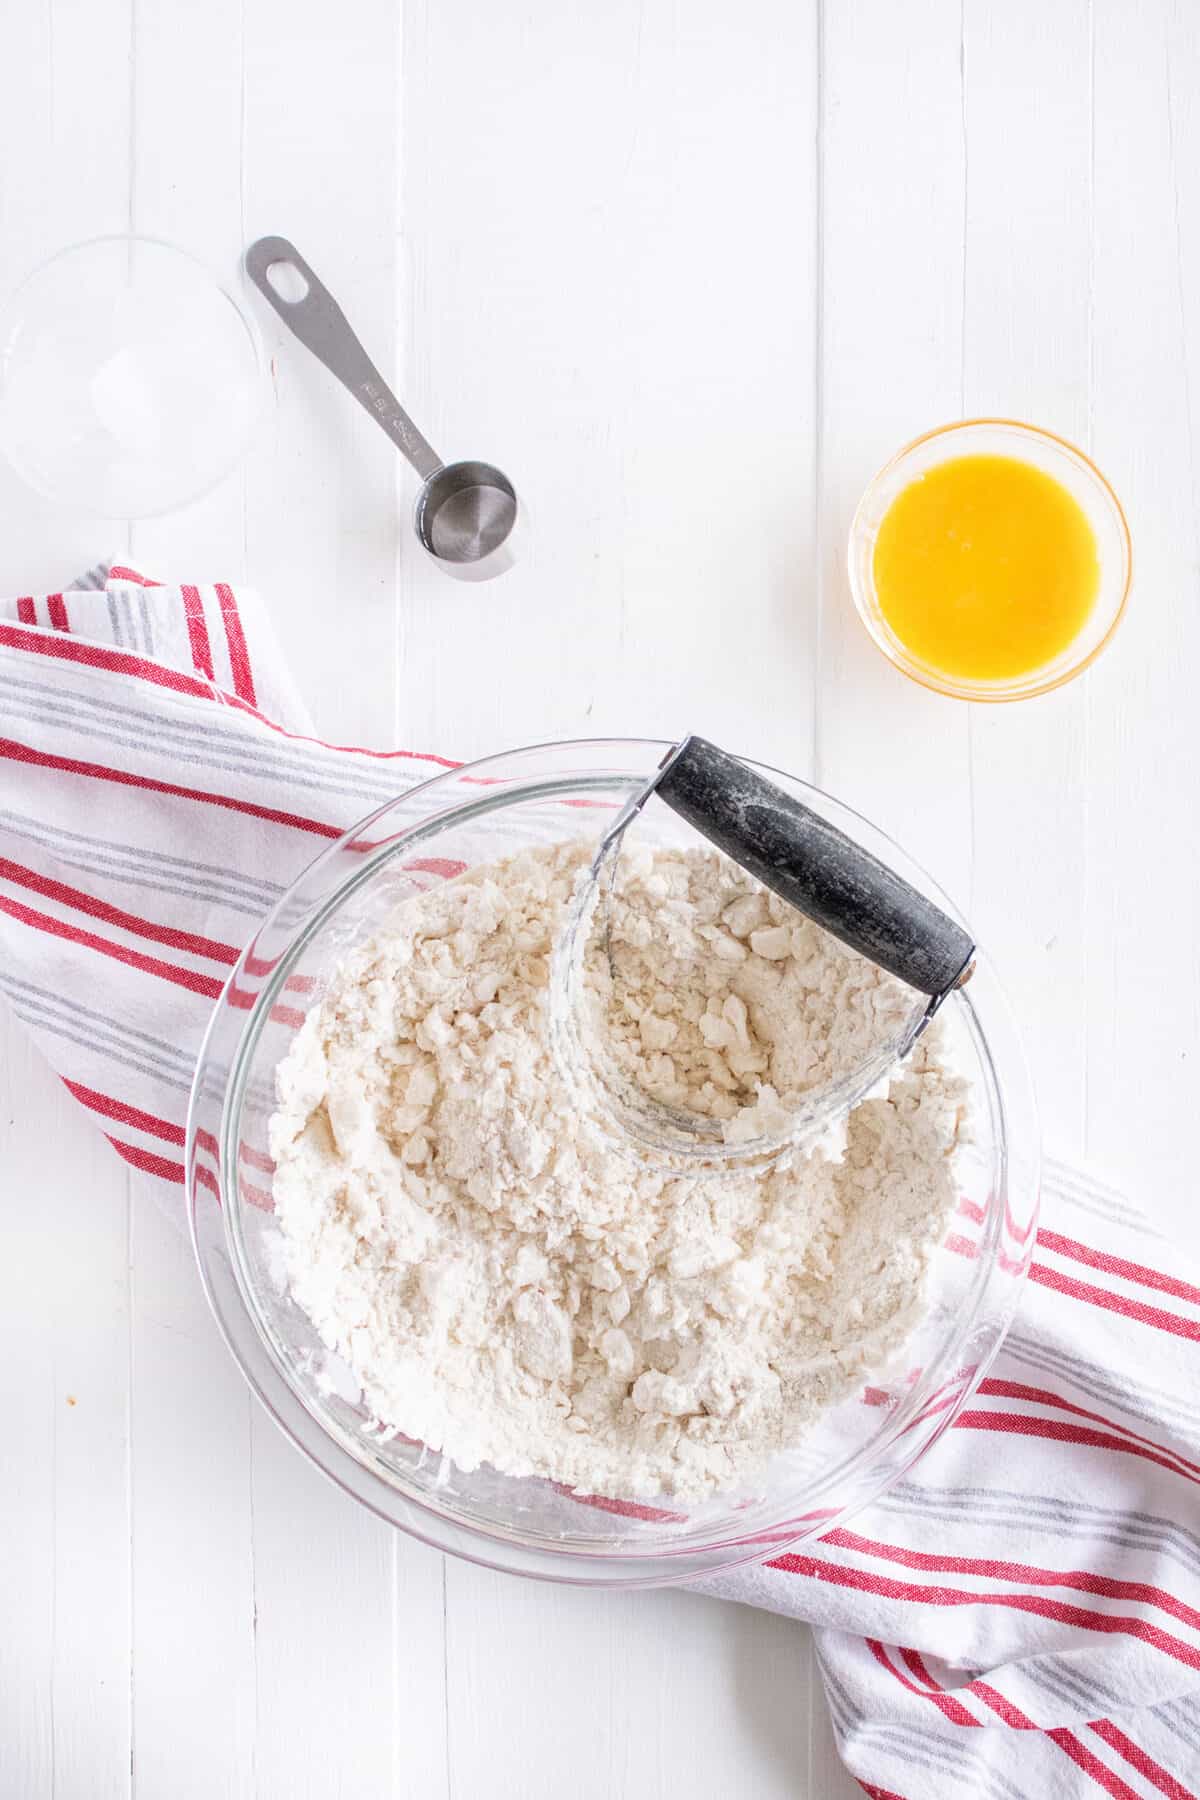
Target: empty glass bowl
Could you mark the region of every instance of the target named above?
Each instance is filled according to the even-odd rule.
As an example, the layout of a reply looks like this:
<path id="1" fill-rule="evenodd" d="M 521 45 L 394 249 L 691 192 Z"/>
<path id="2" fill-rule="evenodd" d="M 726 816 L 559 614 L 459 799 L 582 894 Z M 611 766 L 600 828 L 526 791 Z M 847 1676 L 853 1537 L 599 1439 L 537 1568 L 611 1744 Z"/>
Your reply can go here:
<path id="1" fill-rule="evenodd" d="M 47 498 L 102 517 L 139 518 L 175 510 L 205 493 L 240 460 L 261 405 L 263 386 L 258 335 L 236 298 L 188 254 L 161 241 L 133 236 L 100 237 L 61 251 L 32 272 L 0 309 L 0 445 L 20 476 Z"/>
<path id="2" fill-rule="evenodd" d="M 898 1356 L 863 1391 L 827 1412 L 802 1440 L 777 1456 L 756 1489 L 689 1507 L 674 1501 L 636 1505 L 577 1496 L 546 1480 L 458 1470 L 448 1458 L 400 1435 L 386 1436 L 365 1410 L 350 1370 L 327 1352 L 286 1288 L 280 1235 L 273 1219 L 267 1128 L 274 1106 L 274 1070 L 341 957 L 376 931 L 399 900 L 500 856 L 563 838 L 597 839 L 603 826 L 658 765 L 667 746 L 650 740 L 604 740 L 527 748 L 441 774 L 382 808 L 316 859 L 273 910 L 243 954 L 213 1017 L 195 1077 L 186 1153 L 192 1230 L 202 1278 L 225 1339 L 251 1386 L 285 1433 L 334 1481 L 381 1517 L 436 1546 L 501 1569 L 580 1584 L 648 1585 L 692 1579 L 762 1557 L 833 1527 L 900 1477 L 954 1420 L 1005 1335 L 1031 1251 L 1037 1207 L 1038 1139 L 1032 1097 L 1012 1021 L 985 957 L 968 987 L 952 995 L 942 1010 L 950 1052 L 974 1087 L 973 1138 L 961 1158 L 962 1212 L 932 1264 L 927 1312 Z M 767 772 L 932 896 L 948 904 L 909 857 L 859 816 L 793 777 Z M 650 842 L 701 842 L 667 809 L 644 822 Z"/>

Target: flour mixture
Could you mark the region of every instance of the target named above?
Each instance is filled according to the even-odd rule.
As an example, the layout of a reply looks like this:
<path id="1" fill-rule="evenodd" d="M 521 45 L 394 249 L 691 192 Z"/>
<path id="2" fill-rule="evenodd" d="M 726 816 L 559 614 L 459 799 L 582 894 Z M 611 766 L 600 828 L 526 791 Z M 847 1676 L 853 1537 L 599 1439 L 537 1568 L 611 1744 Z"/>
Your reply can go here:
<path id="1" fill-rule="evenodd" d="M 634 1498 L 703 1496 L 753 1484 L 773 1454 L 795 1442 L 818 1410 L 845 1395 L 906 1337 L 920 1308 L 924 1271 L 955 1200 L 953 1157 L 965 1101 L 964 1084 L 940 1062 L 936 1024 L 882 1093 L 853 1109 L 837 1156 L 824 1144 L 784 1166 L 704 1178 L 636 1161 L 569 1100 L 551 1056 L 548 1028 L 549 953 L 592 847 L 570 842 L 516 855 L 406 902 L 371 942 L 347 957 L 278 1071 L 274 1193 L 292 1291 L 327 1344 L 351 1366 L 375 1417 L 471 1469 L 485 1462 L 507 1474 L 548 1476 L 584 1492 Z M 588 998 L 621 1070 L 655 1099 L 715 1120 L 733 1141 L 773 1128 L 806 1093 L 851 1068 L 906 1017 L 911 994 L 795 914 L 718 852 L 648 852 L 625 869 L 606 945 L 594 942 L 587 957 Z"/>

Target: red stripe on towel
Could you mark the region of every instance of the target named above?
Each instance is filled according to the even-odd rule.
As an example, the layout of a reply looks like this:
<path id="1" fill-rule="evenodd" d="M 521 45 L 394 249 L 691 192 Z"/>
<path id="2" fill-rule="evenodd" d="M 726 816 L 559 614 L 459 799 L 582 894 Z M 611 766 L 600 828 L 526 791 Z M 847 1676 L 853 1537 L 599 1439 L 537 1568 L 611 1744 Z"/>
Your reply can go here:
<path id="1" fill-rule="evenodd" d="M 121 1157 L 128 1163 L 142 1172 L 152 1174 L 169 1181 L 180 1184 L 184 1182 L 185 1174 L 183 1165 L 105 1133 L 106 1138 Z M 209 1170 L 197 1165 L 197 1180 L 207 1178 L 205 1184 L 216 1188 L 215 1178 Z"/>
<path id="2" fill-rule="evenodd" d="M 41 875 L 25 866 L 0 856 L 0 879 L 8 880 L 42 896 L 155 942 L 232 967 L 239 955 L 235 947 L 180 929 L 159 924 L 100 900 L 84 891 Z"/>
<path id="3" fill-rule="evenodd" d="M 251 706 L 256 704 L 255 690 L 246 641 L 235 597 L 229 584 L 218 583 L 215 587 L 224 626 L 231 670 L 236 694 Z"/>
<path id="4" fill-rule="evenodd" d="M 50 633 L 38 627 L 34 632 L 9 622 L 0 622 L 0 643 L 10 647 L 120 674 L 133 675 L 170 690 L 211 700 L 218 697 L 213 687 L 173 667 L 89 640 L 62 633 Z"/>
<path id="5" fill-rule="evenodd" d="M 211 681 L 215 679 L 211 648 L 201 595 L 196 586 L 182 586 L 181 591 L 194 667 Z"/>
<path id="6" fill-rule="evenodd" d="M 178 986 L 212 999 L 219 998 L 224 985 L 220 980 L 143 954 L 89 932 L 82 931 L 55 917 L 42 913 L 0 895 L 0 911 L 31 928 L 93 950 L 127 966 L 172 982 Z"/>
<path id="7" fill-rule="evenodd" d="M 898 1669 L 887 1655 L 881 1642 L 875 1639 L 866 1639 L 867 1646 L 878 1663 L 886 1670 L 908 1691 L 935 1704 L 952 1723 L 962 1726 L 978 1727 L 980 1723 L 959 1703 L 950 1696 L 920 1688 Z"/>
<path id="8" fill-rule="evenodd" d="M 177 797 L 234 811 L 331 839 L 343 836 L 340 827 L 206 790 L 193 789 L 107 766 L 37 751 L 15 740 L 0 739 L 0 757 L 39 767 L 49 768 Z"/>
<path id="9" fill-rule="evenodd" d="M 62 1077 L 63 1083 L 79 1102 L 96 1113 L 183 1147 L 185 1143 L 184 1128 L 117 1099 L 87 1087 L 66 1077 Z"/>
<path id="10" fill-rule="evenodd" d="M 1097 1250 L 1077 1240 L 1044 1228 L 1036 1234 L 1039 1246 L 1098 1270 L 1200 1305 L 1200 1287 L 1152 1268 L 1106 1252 Z"/>

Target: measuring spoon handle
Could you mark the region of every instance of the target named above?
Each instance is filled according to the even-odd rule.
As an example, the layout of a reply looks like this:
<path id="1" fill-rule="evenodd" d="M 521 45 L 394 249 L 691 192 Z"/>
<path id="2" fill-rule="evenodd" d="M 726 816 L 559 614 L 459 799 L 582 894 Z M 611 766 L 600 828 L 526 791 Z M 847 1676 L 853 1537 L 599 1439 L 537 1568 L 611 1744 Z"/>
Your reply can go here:
<path id="1" fill-rule="evenodd" d="M 739 760 L 700 737 L 685 738 L 658 778 L 654 789 L 672 809 L 792 906 L 855 950 L 936 1002 L 969 977 L 976 949 L 970 935 L 922 893 L 828 821 Z"/>
<path id="2" fill-rule="evenodd" d="M 442 460 L 407 415 L 368 356 L 336 301 L 294 246 L 282 236 L 266 236 L 249 245 L 244 260 L 248 276 L 295 336 L 346 388 L 370 414 L 424 480 L 442 468 Z M 305 282 L 305 293 L 296 300 L 286 299 L 270 282 L 267 271 L 278 265 L 289 265 Z"/>

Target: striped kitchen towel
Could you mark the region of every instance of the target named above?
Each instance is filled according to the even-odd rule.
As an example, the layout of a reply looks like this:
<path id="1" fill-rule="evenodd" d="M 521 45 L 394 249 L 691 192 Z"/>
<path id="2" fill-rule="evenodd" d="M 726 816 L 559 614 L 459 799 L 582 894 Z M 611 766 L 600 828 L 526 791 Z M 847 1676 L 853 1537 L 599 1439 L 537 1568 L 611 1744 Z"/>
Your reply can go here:
<path id="1" fill-rule="evenodd" d="M 1200 1796 L 1200 1283 L 1130 1202 L 1063 1168 L 1051 1168 L 1023 1311 L 989 1377 L 920 1465 L 865 1512 L 819 1541 L 704 1584 L 705 1590 L 812 1621 L 842 1755 L 869 1795 L 924 1800 L 971 1794 L 1014 1800 L 1105 1792 L 1122 1800 Z M 0 989 L 112 1145 L 182 1217 L 184 1121 L 191 1070 L 212 1003 L 256 922 L 310 858 L 366 812 L 446 765 L 438 756 L 342 749 L 317 741 L 254 597 L 226 586 L 154 586 L 129 569 L 111 568 L 80 590 L 0 603 Z"/>

